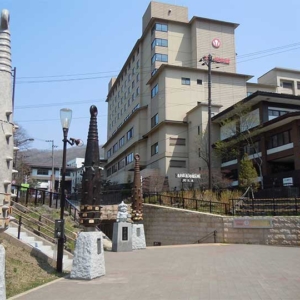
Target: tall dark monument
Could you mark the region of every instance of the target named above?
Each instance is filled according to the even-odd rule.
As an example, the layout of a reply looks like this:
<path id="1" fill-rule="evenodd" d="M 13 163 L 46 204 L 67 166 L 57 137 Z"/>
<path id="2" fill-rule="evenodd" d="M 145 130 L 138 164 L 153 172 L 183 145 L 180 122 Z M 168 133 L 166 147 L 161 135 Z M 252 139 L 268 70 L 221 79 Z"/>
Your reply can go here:
<path id="1" fill-rule="evenodd" d="M 83 171 L 81 200 L 80 211 L 80 224 L 87 228 L 91 231 L 100 223 L 100 218 L 101 212 L 100 212 L 101 174 L 100 164 L 99 145 L 98 139 L 97 120 L 97 116 L 98 112 L 96 106 L 92 105 L 90 108 L 90 115 L 91 113 L 89 128 L 87 144 Z"/>
<path id="2" fill-rule="evenodd" d="M 132 250 L 142 249 L 146 248 L 146 243 L 145 239 L 144 226 L 142 222 L 143 221 L 142 198 L 143 200 L 141 183 L 140 168 L 140 155 L 136 153 L 134 157 L 135 161 L 134 174 L 134 179 L 132 191 L 132 215 L 131 217 L 133 222 L 132 229 Z"/>
<path id="3" fill-rule="evenodd" d="M 134 174 L 134 179 L 132 191 L 132 213 L 131 217 L 133 222 L 138 222 L 143 220 L 142 203 L 142 191 L 141 186 L 140 165 L 140 155 L 136 153 L 134 157 L 135 161 Z"/>
<path id="4" fill-rule="evenodd" d="M 97 107 L 93 105 L 90 108 L 90 112 L 91 116 L 90 121 L 87 144 L 86 150 L 82 183 L 82 193 L 80 209 L 80 224 L 84 227 L 84 231 L 79 234 L 76 243 L 72 269 L 70 274 L 70 278 L 75 279 L 93 279 L 105 275 L 105 265 L 102 232 L 97 231 L 96 227 L 100 222 L 100 202 L 101 182 L 100 184 L 101 175 L 99 149 L 97 123 Z"/>

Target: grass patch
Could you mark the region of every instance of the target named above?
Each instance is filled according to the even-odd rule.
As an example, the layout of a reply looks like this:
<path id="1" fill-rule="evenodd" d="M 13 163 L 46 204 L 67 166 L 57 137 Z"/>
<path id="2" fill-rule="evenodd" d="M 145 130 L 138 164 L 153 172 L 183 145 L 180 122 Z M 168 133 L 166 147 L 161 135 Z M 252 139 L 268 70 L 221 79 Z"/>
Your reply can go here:
<path id="1" fill-rule="evenodd" d="M 5 270 L 6 290 L 6 294 L 7 298 L 14 296 L 36 287 L 57 279 L 66 275 L 66 273 L 58 274 L 54 268 L 46 262 L 38 257 L 32 256 L 29 252 L 10 243 L 4 239 L 1 239 L 0 242 L 5 248 L 5 259 L 6 263 Z"/>

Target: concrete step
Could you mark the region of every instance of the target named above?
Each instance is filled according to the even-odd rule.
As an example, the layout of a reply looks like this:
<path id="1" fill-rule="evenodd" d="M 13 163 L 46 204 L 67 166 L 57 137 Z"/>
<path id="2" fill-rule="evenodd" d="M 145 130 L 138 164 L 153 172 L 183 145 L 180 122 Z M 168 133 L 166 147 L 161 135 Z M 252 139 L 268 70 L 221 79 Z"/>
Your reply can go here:
<path id="1" fill-rule="evenodd" d="M 50 258 L 56 260 L 57 256 L 57 246 L 54 244 L 50 242 L 45 242 L 43 239 L 27 230 L 26 232 L 21 228 L 20 236 L 20 240 L 24 243 L 29 244 L 30 246 L 39 250 Z M 71 259 L 68 255 L 63 255 L 63 270 L 66 271 L 71 271 L 73 261 L 72 257 Z M 17 225 L 11 223 L 9 227 L 6 231 L 6 233 L 14 237 L 14 238 L 18 238 L 18 229 Z"/>

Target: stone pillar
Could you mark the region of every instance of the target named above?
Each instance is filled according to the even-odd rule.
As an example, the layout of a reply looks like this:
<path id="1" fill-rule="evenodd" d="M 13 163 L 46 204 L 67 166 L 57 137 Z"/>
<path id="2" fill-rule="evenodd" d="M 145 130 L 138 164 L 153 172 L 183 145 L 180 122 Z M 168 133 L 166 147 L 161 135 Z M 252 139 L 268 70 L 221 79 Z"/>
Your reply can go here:
<path id="1" fill-rule="evenodd" d="M 77 238 L 72 268 L 70 278 L 75 279 L 81 279 L 90 280 L 105 275 L 105 266 L 103 242 L 103 237 L 102 232 L 96 230 L 100 222 L 101 209 L 100 205 L 101 189 L 101 173 L 99 149 L 97 122 L 97 116 L 98 112 L 96 106 L 92 105 L 90 108 L 90 115 L 91 115 L 89 127 L 88 136 L 83 173 L 80 212 L 80 223 L 84 228 L 84 232 L 81 232 Z"/>

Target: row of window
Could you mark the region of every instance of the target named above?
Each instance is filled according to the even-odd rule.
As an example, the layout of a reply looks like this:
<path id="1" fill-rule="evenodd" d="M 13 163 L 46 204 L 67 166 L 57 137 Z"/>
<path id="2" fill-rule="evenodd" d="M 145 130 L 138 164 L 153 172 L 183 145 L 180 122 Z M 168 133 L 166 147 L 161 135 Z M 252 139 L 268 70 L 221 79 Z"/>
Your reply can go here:
<path id="1" fill-rule="evenodd" d="M 125 136 L 122 136 L 119 140 L 119 141 L 114 144 L 112 148 L 110 148 L 107 152 L 107 158 L 111 157 L 113 153 L 116 153 L 125 143 Z M 133 126 L 131 129 L 127 131 L 126 136 L 126 141 L 128 142 L 133 136 L 134 131 L 133 130 Z"/>
<path id="2" fill-rule="evenodd" d="M 285 145 L 291 143 L 291 134 L 290 129 L 286 131 L 275 134 L 271 136 L 267 139 L 267 149 L 271 149 Z M 247 153 L 249 155 L 260 153 L 261 149 L 260 141 L 257 141 L 252 144 L 250 144 L 244 145 L 243 149 L 243 153 Z M 222 157 L 222 163 L 233 160 L 237 158 L 235 154 L 233 154 L 233 155 L 229 153 L 228 155 L 224 155 L 224 157 Z"/>
<path id="3" fill-rule="evenodd" d="M 122 158 L 119 162 L 116 163 L 111 167 L 107 169 L 107 176 L 109 176 L 121 169 L 132 162 L 133 162 L 134 158 L 134 157 L 133 153 L 131 153 L 126 156 L 127 157 Z"/>
<path id="4" fill-rule="evenodd" d="M 134 158 L 133 153 L 131 153 L 122 159 L 111 167 L 107 169 L 107 176 L 110 176 L 123 168 L 127 165 L 133 162 Z M 186 161 L 182 160 L 170 160 L 170 167 L 173 168 L 186 168 Z"/>
<path id="5" fill-rule="evenodd" d="M 289 89 L 293 89 L 294 87 L 294 82 L 292 81 L 281 81 L 280 84 L 281 87 L 284 88 Z M 297 89 L 300 90 L 300 82 L 297 82 Z"/>
<path id="6" fill-rule="evenodd" d="M 190 85 L 191 83 L 191 82 L 190 78 L 182 77 L 181 80 L 181 84 L 184 85 Z M 197 85 L 202 85 L 202 79 L 197 79 Z"/>

